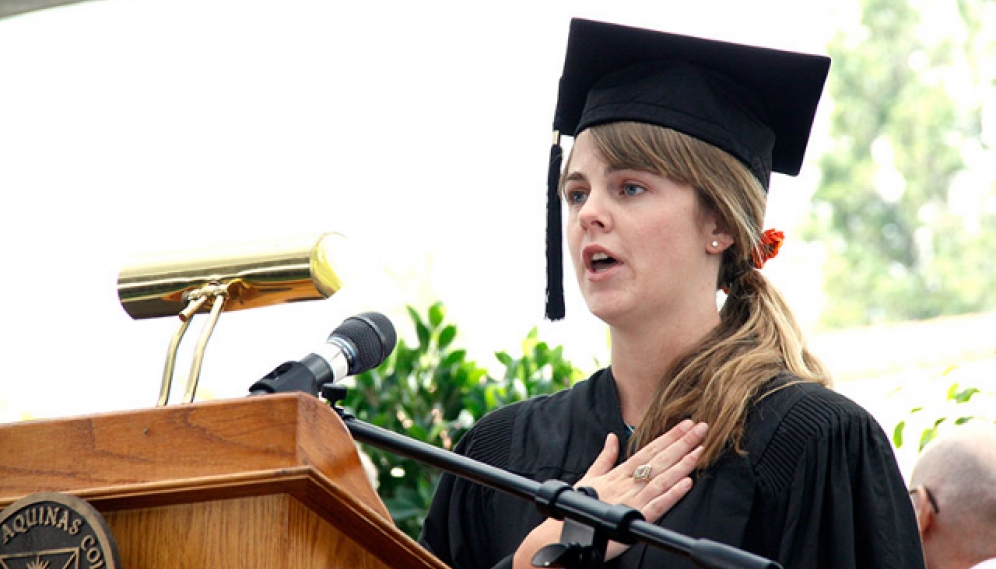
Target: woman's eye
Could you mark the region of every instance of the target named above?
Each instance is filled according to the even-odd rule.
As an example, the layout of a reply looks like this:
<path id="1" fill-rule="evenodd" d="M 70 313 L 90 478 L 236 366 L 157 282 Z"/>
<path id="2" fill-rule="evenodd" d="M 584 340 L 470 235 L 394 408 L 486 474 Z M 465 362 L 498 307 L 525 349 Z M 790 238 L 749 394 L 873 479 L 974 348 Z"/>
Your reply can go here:
<path id="1" fill-rule="evenodd" d="M 569 190 L 565 192 L 566 196 L 566 200 L 569 205 L 578 205 L 583 204 L 587 197 L 587 193 L 580 190 Z"/>
<path id="2" fill-rule="evenodd" d="M 622 191 L 625 195 L 630 196 L 638 195 L 646 191 L 644 187 L 634 184 L 623 184 Z"/>

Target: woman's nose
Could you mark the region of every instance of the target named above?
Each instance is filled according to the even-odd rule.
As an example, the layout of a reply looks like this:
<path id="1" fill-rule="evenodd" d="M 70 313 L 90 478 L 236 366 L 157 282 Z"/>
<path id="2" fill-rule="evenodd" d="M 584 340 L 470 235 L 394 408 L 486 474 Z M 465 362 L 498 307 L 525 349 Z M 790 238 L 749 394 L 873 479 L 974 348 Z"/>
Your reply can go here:
<path id="1" fill-rule="evenodd" d="M 597 228 L 606 229 L 610 218 L 607 206 L 601 192 L 591 192 L 580 208 L 578 214 L 578 218 L 581 225 L 584 229 Z"/>

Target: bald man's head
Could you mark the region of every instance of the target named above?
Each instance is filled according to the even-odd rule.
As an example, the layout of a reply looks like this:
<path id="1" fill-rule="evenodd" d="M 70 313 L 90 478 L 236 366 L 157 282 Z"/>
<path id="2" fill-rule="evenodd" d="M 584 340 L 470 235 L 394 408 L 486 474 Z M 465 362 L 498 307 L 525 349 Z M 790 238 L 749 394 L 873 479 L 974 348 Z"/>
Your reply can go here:
<path id="1" fill-rule="evenodd" d="M 913 470 L 910 481 L 914 494 L 915 507 L 929 569 L 969 567 L 982 560 L 996 557 L 996 426 L 990 423 L 972 422 L 951 429 L 930 443 L 921 454 Z"/>

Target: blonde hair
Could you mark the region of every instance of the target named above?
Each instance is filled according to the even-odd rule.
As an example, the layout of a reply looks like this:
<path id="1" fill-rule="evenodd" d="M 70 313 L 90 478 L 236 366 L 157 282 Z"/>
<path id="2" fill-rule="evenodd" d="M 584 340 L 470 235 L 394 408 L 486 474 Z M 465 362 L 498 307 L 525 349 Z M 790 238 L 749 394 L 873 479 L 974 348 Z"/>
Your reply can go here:
<path id="1" fill-rule="evenodd" d="M 722 226 L 735 241 L 724 253 L 717 279 L 717 288 L 726 287 L 729 293 L 720 312 L 721 323 L 691 351 L 679 358 L 660 383 L 653 402 L 631 439 L 631 451 L 641 447 L 688 417 L 711 425 L 698 466 L 703 469 L 717 460 L 729 447 L 743 453 L 740 443 L 748 410 L 763 386 L 776 377 L 788 373 L 792 379 L 830 385 L 830 378 L 820 362 L 807 350 L 802 333 L 782 296 L 751 263 L 751 252 L 759 248 L 767 193 L 757 179 L 740 161 L 712 145 L 670 129 L 636 122 L 620 122 L 596 126 L 588 130 L 598 151 L 612 167 L 649 171 L 695 188 L 701 205 L 716 214 Z"/>

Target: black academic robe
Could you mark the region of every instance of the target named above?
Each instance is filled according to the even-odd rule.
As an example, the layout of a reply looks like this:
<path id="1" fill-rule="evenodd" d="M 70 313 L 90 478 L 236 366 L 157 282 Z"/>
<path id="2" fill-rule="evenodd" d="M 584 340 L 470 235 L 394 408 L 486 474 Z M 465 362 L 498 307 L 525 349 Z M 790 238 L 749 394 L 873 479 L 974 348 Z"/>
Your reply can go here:
<path id="1" fill-rule="evenodd" d="M 880 426 L 864 409 L 836 392 L 812 383 L 793 383 L 760 399 L 749 414 L 743 439 L 746 455 L 729 452 L 695 478 L 692 490 L 656 523 L 686 536 L 723 542 L 778 562 L 786 569 L 920 569 L 924 567 L 913 509 L 891 447 Z M 485 416 L 458 442 L 457 452 L 540 482 L 554 478 L 575 484 L 601 451 L 608 431 L 626 441 L 628 430 L 623 422 L 612 372 L 608 368 L 567 390 L 507 406 Z M 511 566 L 511 556 L 529 531 L 544 520 L 533 503 L 447 474 L 441 479 L 419 541 L 452 568 L 467 569 Z M 605 567 L 628 568 L 696 568 L 691 560 L 661 548 L 638 543 Z"/>

